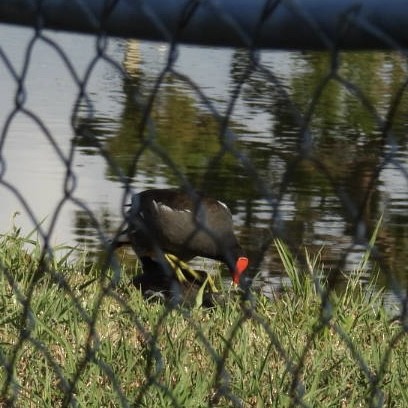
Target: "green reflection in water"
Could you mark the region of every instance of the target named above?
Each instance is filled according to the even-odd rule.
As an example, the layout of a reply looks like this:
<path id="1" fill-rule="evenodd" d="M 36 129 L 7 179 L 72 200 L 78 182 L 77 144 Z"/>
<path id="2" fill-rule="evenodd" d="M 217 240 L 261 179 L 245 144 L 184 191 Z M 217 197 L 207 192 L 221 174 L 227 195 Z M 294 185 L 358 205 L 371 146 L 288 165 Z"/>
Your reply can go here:
<path id="1" fill-rule="evenodd" d="M 364 221 L 367 227 L 363 234 L 368 238 L 381 214 L 385 211 L 384 224 L 378 236 L 378 251 L 385 270 L 392 272 L 401 281 L 406 281 L 408 257 L 408 218 L 405 210 L 408 203 L 388 199 L 390 185 L 385 185 L 384 172 L 397 161 L 407 165 L 405 68 L 403 59 L 396 53 L 341 53 L 335 60 L 326 53 L 287 54 L 288 71 L 275 75 L 274 53 L 265 53 L 261 59 L 261 66 L 254 66 L 247 77 L 249 62 L 242 50 L 233 53 L 230 71 L 230 94 L 226 94 L 223 101 L 213 101 L 223 114 L 234 90 L 240 89 L 236 104 L 240 108 L 233 111 L 227 125 L 239 137 L 232 146 L 246 157 L 256 172 L 256 178 L 243 166 L 246 162 L 222 147 L 220 136 L 221 124 L 200 100 L 194 90 L 174 74 L 167 73 L 154 98 L 149 117 L 153 127 L 141 126 L 145 107 L 155 84 L 156 76 L 150 74 L 141 63 L 131 77 L 123 82 L 123 111 L 115 132 L 103 135 L 103 118 L 94 119 L 85 125 L 103 142 L 106 150 L 124 172 L 132 177 L 134 185 L 164 183 L 172 187 L 183 184 L 182 174 L 194 186 L 227 202 L 238 219 L 237 228 L 253 259 L 264 259 L 261 269 L 273 275 L 281 273 L 271 242 L 276 230 L 288 240 L 293 251 L 302 254 L 302 245 L 317 249 L 324 244 L 323 260 L 329 268 L 348 267 L 340 260 L 352 245 L 357 221 Z M 301 151 L 303 125 L 309 130 L 311 147 Z M 265 192 L 280 203 L 276 208 L 264 198 Z M 394 139 L 384 137 L 384 126 L 393 130 Z M 395 152 L 390 163 L 387 159 L 391 142 Z M 119 181 L 116 174 L 107 169 L 107 177 Z M 92 151 L 92 143 L 82 138 L 81 143 Z M 397 176 L 405 182 L 404 186 L 407 191 L 407 181 L 401 173 Z M 391 124 L 377 120 L 389 117 Z M 263 119 L 262 126 L 251 127 Z M 389 279 L 383 275 L 383 284 Z M 246 82 L 240 86 L 243 76 Z M 399 105 L 393 108 L 396 99 Z"/>

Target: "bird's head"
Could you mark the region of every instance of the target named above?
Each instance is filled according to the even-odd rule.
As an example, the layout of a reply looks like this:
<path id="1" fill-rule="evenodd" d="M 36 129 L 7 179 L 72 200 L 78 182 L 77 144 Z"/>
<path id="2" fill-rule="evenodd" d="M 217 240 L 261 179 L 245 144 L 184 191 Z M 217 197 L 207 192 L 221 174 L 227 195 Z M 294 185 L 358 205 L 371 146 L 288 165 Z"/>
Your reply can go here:
<path id="1" fill-rule="evenodd" d="M 244 256 L 239 256 L 241 257 L 238 257 L 235 263 L 234 269 L 232 272 L 232 279 L 234 284 L 237 285 L 239 284 L 241 276 L 246 269 L 247 269 L 249 262 L 248 258 Z"/>

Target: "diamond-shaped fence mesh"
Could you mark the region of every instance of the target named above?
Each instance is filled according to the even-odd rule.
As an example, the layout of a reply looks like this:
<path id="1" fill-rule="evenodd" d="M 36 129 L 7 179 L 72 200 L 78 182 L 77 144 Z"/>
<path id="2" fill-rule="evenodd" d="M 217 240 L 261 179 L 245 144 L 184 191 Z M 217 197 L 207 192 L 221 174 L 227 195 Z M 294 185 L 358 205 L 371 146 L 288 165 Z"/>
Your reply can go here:
<path id="1" fill-rule="evenodd" d="M 407 327 L 408 145 L 406 136 L 407 34 L 408 5 L 403 1 L 267 1 L 124 1 L 0 1 L 0 22 L 16 24 L 0 26 L 1 129 L 0 144 L 0 195 L 2 203 L 0 261 L 0 406 L 166 406 L 185 407 L 208 406 L 408 406 Z M 206 253 L 234 275 L 235 261 L 249 257 L 249 266 L 236 287 L 214 272 L 221 267 L 201 258 L 189 267 L 181 262 Z M 172 201 L 155 191 L 151 202 L 138 195 L 144 189 L 176 188 L 185 191 Z M 232 240 L 226 205 L 203 197 L 198 191 L 228 204 L 240 250 Z"/>

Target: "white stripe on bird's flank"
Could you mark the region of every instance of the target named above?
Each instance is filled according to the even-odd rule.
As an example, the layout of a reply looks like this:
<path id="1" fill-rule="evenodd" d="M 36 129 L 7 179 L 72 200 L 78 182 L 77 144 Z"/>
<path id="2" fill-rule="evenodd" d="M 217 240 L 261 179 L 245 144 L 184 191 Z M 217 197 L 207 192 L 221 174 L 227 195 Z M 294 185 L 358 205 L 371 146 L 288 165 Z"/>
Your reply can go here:
<path id="1" fill-rule="evenodd" d="M 226 204 L 224 202 L 217 200 L 217 202 L 221 205 L 229 212 L 230 212 L 230 210 Z"/>
<path id="2" fill-rule="evenodd" d="M 163 211 L 171 212 L 190 213 L 191 213 L 191 210 L 189 209 L 176 209 L 169 206 L 161 202 L 157 202 L 156 200 L 153 200 L 153 204 L 158 212 L 159 210 L 159 209 Z"/>

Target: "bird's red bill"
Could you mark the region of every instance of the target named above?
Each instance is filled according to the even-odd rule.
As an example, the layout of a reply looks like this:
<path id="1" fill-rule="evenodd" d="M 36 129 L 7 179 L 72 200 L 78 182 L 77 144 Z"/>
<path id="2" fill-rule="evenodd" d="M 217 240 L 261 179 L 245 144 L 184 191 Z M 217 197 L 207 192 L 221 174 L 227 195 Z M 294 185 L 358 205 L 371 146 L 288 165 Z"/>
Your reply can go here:
<path id="1" fill-rule="evenodd" d="M 247 269 L 249 261 L 248 258 L 244 257 L 239 257 L 235 265 L 235 272 L 233 277 L 233 281 L 235 284 L 239 284 L 241 274 Z"/>

